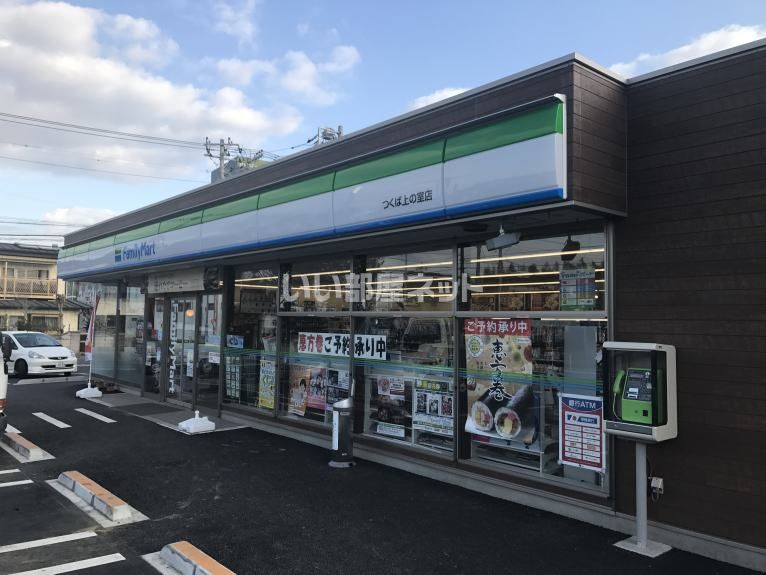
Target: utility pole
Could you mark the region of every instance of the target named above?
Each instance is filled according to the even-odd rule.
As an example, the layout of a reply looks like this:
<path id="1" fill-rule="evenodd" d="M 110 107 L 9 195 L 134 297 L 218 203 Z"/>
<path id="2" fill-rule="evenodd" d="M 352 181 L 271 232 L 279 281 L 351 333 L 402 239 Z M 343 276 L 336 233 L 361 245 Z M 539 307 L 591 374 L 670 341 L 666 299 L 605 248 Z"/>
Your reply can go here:
<path id="1" fill-rule="evenodd" d="M 243 151 L 240 145 L 231 141 L 231 138 L 227 138 L 226 142 L 222 137 L 217 144 L 219 148 L 217 156 L 219 163 L 218 167 L 220 179 L 224 179 L 225 171 L 225 158 L 231 155 L 229 149 L 236 149 L 240 155 Z M 216 145 L 210 139 L 206 137 L 205 142 L 206 156 L 212 158 L 214 157 L 211 147 Z"/>

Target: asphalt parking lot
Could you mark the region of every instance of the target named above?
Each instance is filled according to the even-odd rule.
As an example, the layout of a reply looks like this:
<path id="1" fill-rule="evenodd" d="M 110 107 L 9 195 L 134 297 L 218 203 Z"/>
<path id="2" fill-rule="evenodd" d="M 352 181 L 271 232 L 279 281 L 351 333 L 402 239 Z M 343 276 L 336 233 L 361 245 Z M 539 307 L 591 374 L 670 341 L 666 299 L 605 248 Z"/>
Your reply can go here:
<path id="1" fill-rule="evenodd" d="M 195 436 L 183 435 L 125 410 L 76 399 L 74 392 L 84 384 L 56 380 L 37 384 L 24 381 L 9 386 L 9 422 L 25 436 L 56 458 L 22 464 L 3 450 L 0 455 L 0 574 L 85 573 L 89 574 L 156 573 L 141 557 L 177 540 L 187 540 L 239 574 L 348 573 L 515 573 L 618 573 L 622 575 L 653 573 L 745 574 L 749 571 L 674 550 L 653 561 L 612 547 L 624 535 L 492 498 L 364 461 L 351 470 L 335 470 L 327 467 L 328 453 L 323 449 L 248 428 Z M 77 470 L 94 480 L 150 518 L 140 523 L 104 528 L 46 483 L 66 470 Z M 54 537 L 64 540 L 30 548 L 28 543 Z M 43 570 L 72 563 L 70 570 Z M 96 559 L 106 562 L 89 567 L 85 561 Z M 102 418 L 75 410 L 83 408 Z"/>

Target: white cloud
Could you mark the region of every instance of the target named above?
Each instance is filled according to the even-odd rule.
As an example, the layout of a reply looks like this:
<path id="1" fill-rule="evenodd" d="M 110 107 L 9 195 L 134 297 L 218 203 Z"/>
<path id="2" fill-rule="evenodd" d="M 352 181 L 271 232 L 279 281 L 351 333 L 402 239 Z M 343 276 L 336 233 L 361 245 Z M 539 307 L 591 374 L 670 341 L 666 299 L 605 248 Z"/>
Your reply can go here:
<path id="1" fill-rule="evenodd" d="M 296 96 L 304 102 L 322 107 L 336 103 L 339 93 L 331 87 L 333 78 L 338 75 L 349 72 L 361 61 L 361 57 L 357 49 L 352 46 L 336 46 L 332 51 L 328 60 L 317 63 L 302 51 L 290 51 L 285 54 L 281 64 L 285 67 L 279 79 L 280 86 L 289 93 Z"/>
<path id="2" fill-rule="evenodd" d="M 179 51 L 178 44 L 173 40 L 163 35 L 158 27 L 151 21 L 140 18 L 135 18 L 125 14 L 121 14 L 111 17 L 101 13 L 100 18 L 104 32 L 114 43 L 113 53 L 131 64 L 162 67 L 173 60 Z"/>
<path id="3" fill-rule="evenodd" d="M 309 33 L 310 29 L 310 25 L 307 23 L 299 23 L 296 27 L 296 31 L 298 35 L 302 37 L 307 35 Z"/>
<path id="4" fill-rule="evenodd" d="M 230 3 L 219 1 L 214 4 L 215 18 L 214 30 L 236 38 L 240 46 L 254 46 L 257 33 L 257 28 L 254 19 L 254 15 L 256 0 L 243 0 L 240 4 L 236 6 Z"/>
<path id="5" fill-rule="evenodd" d="M 233 58 L 219 60 L 216 64 L 217 69 L 222 79 L 232 85 L 245 86 L 249 85 L 252 81 L 254 76 L 272 76 L 276 74 L 277 70 L 275 63 L 270 61 L 253 59 L 249 60 L 242 60 Z"/>
<path id="6" fill-rule="evenodd" d="M 705 33 L 695 38 L 689 43 L 662 53 L 653 54 L 649 53 L 640 53 L 633 61 L 616 63 L 609 68 L 615 72 L 627 78 L 631 77 L 700 57 L 766 37 L 766 27 L 757 25 L 752 26 L 729 25 L 719 29 Z"/>
<path id="7" fill-rule="evenodd" d="M 146 68 L 160 63 L 129 47 L 143 43 L 159 42 L 167 47 L 170 40 L 151 22 L 130 17 L 113 16 L 101 11 L 61 3 L 7 4 L 0 2 L 0 100 L 3 112 L 137 133 L 201 142 L 207 136 L 214 140 L 229 137 L 248 147 L 263 147 L 267 138 L 290 134 L 299 128 L 302 118 L 298 108 L 282 103 L 255 106 L 244 93 L 230 84 L 208 92 L 193 84 L 174 81 Z M 130 143 L 2 122 L 2 141 L 30 145 L 29 150 L 0 143 L 3 155 L 106 170 L 199 180 L 206 180 L 204 169 L 211 166 L 199 150 Z M 269 69 L 269 65 L 248 62 L 244 71 L 252 76 Z M 73 175 L 78 171 L 36 166 L 34 170 Z M 35 151 L 33 147 L 45 147 L 45 154 Z M 231 65 L 226 72 L 232 74 L 237 66 Z M 15 165 L 3 162 L 3 170 Z"/>
<path id="8" fill-rule="evenodd" d="M 119 213 L 110 209 L 102 208 L 80 207 L 72 207 L 70 208 L 58 208 L 45 212 L 43 219 L 46 221 L 72 225 L 73 226 L 88 226 L 116 216 Z"/>
<path id="9" fill-rule="evenodd" d="M 468 88 L 453 88 L 449 87 L 447 88 L 439 89 L 427 95 L 418 97 L 408 105 L 408 110 L 413 110 L 427 106 L 437 102 L 454 96 L 466 91 Z"/>
<path id="10" fill-rule="evenodd" d="M 320 63 L 320 70 L 331 73 L 341 73 L 349 71 L 360 62 L 361 56 L 356 47 L 347 45 L 340 45 L 333 48 L 330 59 L 326 62 Z"/>

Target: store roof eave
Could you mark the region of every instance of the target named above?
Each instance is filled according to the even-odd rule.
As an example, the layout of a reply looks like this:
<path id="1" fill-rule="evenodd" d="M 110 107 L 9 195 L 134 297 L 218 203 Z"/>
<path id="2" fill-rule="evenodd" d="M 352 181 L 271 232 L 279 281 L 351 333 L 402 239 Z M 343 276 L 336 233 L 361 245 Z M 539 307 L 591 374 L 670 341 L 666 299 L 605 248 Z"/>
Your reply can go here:
<path id="1" fill-rule="evenodd" d="M 345 135 L 342 139 L 298 152 L 271 162 L 267 166 L 232 177 L 213 184 L 207 184 L 169 198 L 114 217 L 89 227 L 65 235 L 65 246 L 69 247 L 111 235 L 120 231 L 151 222 L 158 218 L 146 217 L 152 210 L 164 206 L 173 206 L 183 199 L 210 190 L 223 189 L 223 186 L 231 187 L 231 183 L 239 181 L 244 184 L 231 194 L 213 197 L 209 201 L 217 203 L 240 195 L 254 187 L 244 183 L 256 173 L 260 173 L 283 166 L 287 162 L 297 162 L 302 158 L 334 146 L 344 145 L 355 139 L 400 123 L 447 108 L 457 103 L 505 85 L 523 80 L 575 61 L 592 68 L 619 81 L 623 81 L 620 77 L 594 63 L 580 54 L 571 53 L 483 85 L 425 107 L 410 111 Z M 185 207 L 170 213 L 162 213 L 159 218 L 166 218 L 185 213 L 190 210 Z M 113 224 L 125 221 L 125 225 L 117 227 Z M 348 161 L 355 160 L 349 156 Z"/>

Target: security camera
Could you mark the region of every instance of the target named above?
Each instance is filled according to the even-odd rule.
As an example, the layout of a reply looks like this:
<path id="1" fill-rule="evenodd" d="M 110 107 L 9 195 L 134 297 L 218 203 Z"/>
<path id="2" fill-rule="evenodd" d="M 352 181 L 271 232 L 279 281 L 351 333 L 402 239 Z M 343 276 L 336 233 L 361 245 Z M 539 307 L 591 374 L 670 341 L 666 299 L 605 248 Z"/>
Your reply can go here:
<path id="1" fill-rule="evenodd" d="M 490 251 L 512 246 L 520 242 L 521 238 L 521 234 L 517 232 L 505 233 L 503 228 L 501 226 L 498 236 L 490 239 L 486 241 L 486 248 Z"/>

